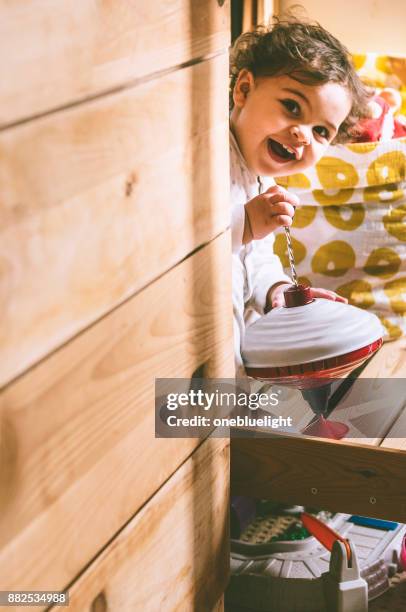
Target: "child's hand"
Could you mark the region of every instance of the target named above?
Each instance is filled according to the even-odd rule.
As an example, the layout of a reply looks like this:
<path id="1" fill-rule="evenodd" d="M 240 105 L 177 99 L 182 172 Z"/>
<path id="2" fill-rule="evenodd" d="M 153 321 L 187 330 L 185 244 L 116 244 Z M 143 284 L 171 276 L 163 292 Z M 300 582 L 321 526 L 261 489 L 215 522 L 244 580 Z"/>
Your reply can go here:
<path id="1" fill-rule="evenodd" d="M 298 197 L 290 193 L 280 186 L 272 186 L 263 194 L 257 196 L 248 202 L 245 206 L 245 222 L 243 236 L 243 244 L 246 244 L 253 240 L 262 239 L 277 228 L 281 226 L 291 226 L 295 208 L 299 203 Z"/>
<path id="2" fill-rule="evenodd" d="M 266 311 L 269 311 L 270 309 L 285 305 L 284 295 L 283 294 L 286 289 L 293 285 L 290 283 L 279 283 L 270 288 L 267 295 L 267 300 Z M 310 293 L 313 298 L 323 298 L 344 303 L 348 303 L 347 299 L 332 291 L 320 288 L 310 288 Z"/>

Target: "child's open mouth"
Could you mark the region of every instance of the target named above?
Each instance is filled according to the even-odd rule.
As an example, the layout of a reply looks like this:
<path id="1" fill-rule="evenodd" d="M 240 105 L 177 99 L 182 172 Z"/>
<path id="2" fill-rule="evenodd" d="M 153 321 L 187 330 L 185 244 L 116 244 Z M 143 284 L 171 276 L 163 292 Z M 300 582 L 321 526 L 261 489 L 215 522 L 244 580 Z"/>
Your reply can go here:
<path id="1" fill-rule="evenodd" d="M 296 154 L 290 150 L 283 145 L 269 137 L 268 142 L 268 151 L 270 156 L 276 161 L 280 163 L 285 163 L 289 161 L 296 160 Z"/>

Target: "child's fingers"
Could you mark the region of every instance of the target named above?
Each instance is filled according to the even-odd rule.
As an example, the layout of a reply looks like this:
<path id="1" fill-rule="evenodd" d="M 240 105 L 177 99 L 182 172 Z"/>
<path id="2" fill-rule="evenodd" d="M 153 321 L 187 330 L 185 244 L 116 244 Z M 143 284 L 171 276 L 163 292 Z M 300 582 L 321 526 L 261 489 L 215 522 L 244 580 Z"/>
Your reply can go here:
<path id="1" fill-rule="evenodd" d="M 285 304 L 284 297 L 283 293 L 279 292 L 278 292 L 272 300 L 272 308 L 275 308 L 286 305 Z"/>
<path id="2" fill-rule="evenodd" d="M 333 294 L 335 295 L 335 301 L 336 301 L 348 304 L 348 299 L 341 296 L 337 294 Z"/>
<path id="3" fill-rule="evenodd" d="M 291 287 L 291 283 L 282 282 L 281 284 L 280 282 L 272 292 L 271 300 L 271 304 L 272 308 L 286 305 L 285 304 L 284 296 L 284 292 L 287 288 Z"/>
<path id="4" fill-rule="evenodd" d="M 269 202 L 273 203 L 282 202 L 286 202 L 291 204 L 294 209 L 300 202 L 297 196 L 293 194 L 290 194 L 286 192 L 286 193 L 263 194 L 265 198 L 267 198 Z"/>
<path id="5" fill-rule="evenodd" d="M 300 203 L 298 196 L 289 192 L 285 189 L 279 186 L 275 186 L 268 189 L 263 195 L 269 198 L 272 202 L 283 201 L 290 202 L 294 207 L 298 206 Z"/>
<path id="6" fill-rule="evenodd" d="M 294 206 L 289 202 L 284 201 L 270 202 L 268 200 L 268 206 L 271 214 L 286 214 L 292 217 L 294 216 L 295 210 Z"/>
<path id="7" fill-rule="evenodd" d="M 285 215 L 273 215 L 270 220 L 270 224 L 277 227 L 282 226 L 291 226 L 293 221 L 291 216 Z"/>
<path id="8" fill-rule="evenodd" d="M 320 298 L 327 299 L 344 303 L 349 301 L 333 291 L 328 290 L 320 288 L 311 288 L 310 290 L 312 297 L 316 298 Z M 284 291 L 287 286 L 281 286 L 276 289 L 272 296 L 271 304 L 273 309 L 274 308 L 285 305 L 284 296 Z"/>
<path id="9" fill-rule="evenodd" d="M 344 303 L 348 303 L 347 299 L 339 295 L 333 291 L 328 290 L 324 289 L 315 288 L 311 288 L 311 293 L 312 297 L 317 297 L 327 299 Z"/>
<path id="10" fill-rule="evenodd" d="M 334 294 L 335 298 L 335 302 L 336 301 L 344 303 L 348 303 L 348 299 L 341 296 L 337 294 Z"/>
<path id="11" fill-rule="evenodd" d="M 274 194 L 276 193 L 287 194 L 289 193 L 286 189 L 281 186 L 277 185 L 274 185 L 270 187 L 263 193 L 268 194 Z"/>
<path id="12" fill-rule="evenodd" d="M 273 223 L 277 222 L 279 226 L 280 225 L 292 225 L 292 218 L 295 213 L 295 210 L 292 205 L 287 202 L 277 202 L 274 204 L 270 202 L 269 208 L 269 212 L 271 219 Z"/>

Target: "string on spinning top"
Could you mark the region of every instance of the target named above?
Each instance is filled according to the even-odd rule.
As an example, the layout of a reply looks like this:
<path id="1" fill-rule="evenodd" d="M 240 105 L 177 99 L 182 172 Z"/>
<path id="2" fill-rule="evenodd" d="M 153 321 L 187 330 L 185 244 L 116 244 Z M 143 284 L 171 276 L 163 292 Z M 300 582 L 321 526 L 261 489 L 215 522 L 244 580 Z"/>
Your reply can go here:
<path id="1" fill-rule="evenodd" d="M 289 227 L 285 225 L 285 232 L 287 243 L 287 249 L 288 255 L 292 276 L 293 281 L 296 287 L 298 285 L 298 277 L 296 272 L 295 263 L 292 245 L 290 231 Z M 258 191 L 259 195 L 262 193 L 263 189 L 262 181 L 258 175 L 257 179 L 258 187 Z"/>

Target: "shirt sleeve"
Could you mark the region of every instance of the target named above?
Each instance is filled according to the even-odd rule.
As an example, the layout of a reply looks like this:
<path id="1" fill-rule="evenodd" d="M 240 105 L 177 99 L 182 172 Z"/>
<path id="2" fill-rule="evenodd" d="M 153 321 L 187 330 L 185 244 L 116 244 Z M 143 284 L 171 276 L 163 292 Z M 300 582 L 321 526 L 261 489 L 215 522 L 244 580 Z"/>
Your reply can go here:
<path id="1" fill-rule="evenodd" d="M 283 282 L 292 283 L 291 279 L 284 271 L 279 257 L 275 254 L 273 249 L 274 243 L 274 236 L 272 232 L 266 238 L 256 241 L 252 241 L 250 250 L 246 253 L 245 262 L 248 280 L 250 287 L 249 291 L 250 297 L 246 305 L 252 308 L 263 315 L 266 304 L 266 297 L 270 288 L 277 283 Z"/>
<path id="2" fill-rule="evenodd" d="M 244 204 L 232 206 L 231 215 L 231 225 L 232 247 L 232 252 L 236 253 L 240 251 L 242 244 L 245 220 L 245 208 Z"/>

